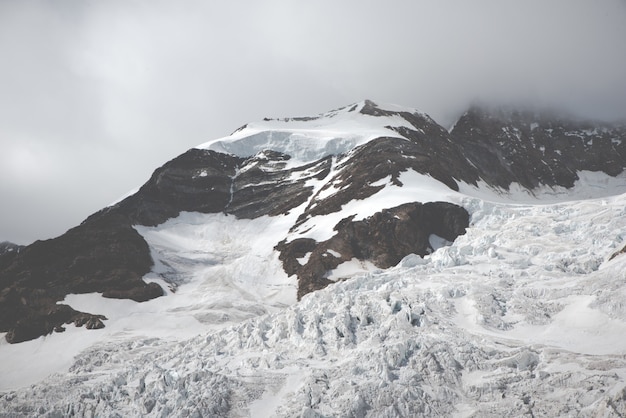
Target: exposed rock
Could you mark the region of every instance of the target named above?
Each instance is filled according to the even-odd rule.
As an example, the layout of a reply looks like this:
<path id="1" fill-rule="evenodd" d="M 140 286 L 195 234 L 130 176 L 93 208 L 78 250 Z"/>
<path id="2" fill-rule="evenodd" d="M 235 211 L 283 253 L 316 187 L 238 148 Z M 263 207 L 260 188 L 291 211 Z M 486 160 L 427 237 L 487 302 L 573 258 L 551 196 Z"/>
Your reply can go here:
<path id="1" fill-rule="evenodd" d="M 105 290 L 102 294 L 103 297 L 118 299 L 130 299 L 139 302 L 144 302 L 158 297 L 164 294 L 163 289 L 158 284 L 153 282 L 146 285 L 134 283 L 120 283 L 114 288 Z"/>
<path id="2" fill-rule="evenodd" d="M 131 226 L 126 217 L 111 212 L 105 215 L 92 218 L 58 238 L 36 242 L 22 250 L 0 273 L 0 331 L 7 332 L 7 341 L 17 342 L 45 335 L 64 323 L 72 322 L 77 312 L 68 307 L 60 309 L 57 303 L 70 293 L 104 292 L 108 297 L 124 297 L 142 301 L 161 295 L 163 290 L 157 285 L 145 283 L 141 278 L 150 270 L 152 263 L 149 249 L 145 241 Z"/>
<path id="3" fill-rule="evenodd" d="M 313 188 L 305 184 L 311 179 L 323 179 L 329 174 L 331 165 L 331 156 L 315 162 L 290 169 L 285 169 L 286 163 L 291 157 L 281 153 L 270 151 L 264 151 L 245 161 L 242 165 L 233 181 L 232 199 L 224 210 L 226 213 L 233 214 L 240 218 L 255 218 L 266 215 L 275 216 L 284 214 L 308 201 L 313 192 Z"/>
<path id="4" fill-rule="evenodd" d="M 611 260 L 618 256 L 622 254 L 626 254 L 626 246 L 621 249 L 621 250 L 614 253 L 609 257 L 609 260 Z"/>
<path id="5" fill-rule="evenodd" d="M 2 242 L 0 242 L 0 256 L 2 256 L 9 253 L 19 253 L 20 250 L 24 248 L 24 246 L 16 244 L 6 241 Z"/>
<path id="6" fill-rule="evenodd" d="M 24 246 L 19 245 L 6 241 L 0 243 L 0 271 L 7 267 L 7 266 L 11 264 L 14 258 L 24 247 Z"/>
<path id="7" fill-rule="evenodd" d="M 131 225 L 157 225 L 185 210 L 209 213 L 225 212 L 244 218 L 283 214 L 305 202 L 312 195 L 312 189 L 304 184 L 311 178 L 324 178 L 329 172 L 330 158 L 299 167 L 284 169 L 289 156 L 268 151 L 247 159 L 210 151 L 192 149 L 156 170 L 152 177 L 138 192 L 119 203 L 94 214 L 77 227 L 54 239 L 36 242 L 20 251 L 13 251 L 0 258 L 0 332 L 8 332 L 8 342 L 19 342 L 45 335 L 74 320 L 76 315 L 90 315 L 67 310 L 58 311 L 57 303 L 70 293 L 76 294 L 98 292 L 105 297 L 127 299 L 143 302 L 163 295 L 163 289 L 156 283 L 145 283 L 141 278 L 152 269 L 153 263 L 148 245 Z M 88 330 L 104 327 L 98 315 L 92 315 L 96 320 L 87 320 Z"/>
<path id="8" fill-rule="evenodd" d="M 231 155 L 196 149 L 192 149 L 170 161 L 155 171 L 148 182 L 136 193 L 114 206 L 103 211 L 121 213 L 128 217 L 132 224 L 154 226 L 164 222 L 168 219 L 176 216 L 182 211 L 195 211 L 205 213 L 213 213 L 222 212 L 231 200 L 231 188 L 235 174 L 243 159 Z"/>
<path id="9" fill-rule="evenodd" d="M 344 205 L 354 199 L 364 199 L 381 190 L 385 186 L 375 183 L 389 176 L 391 182 L 398 186 L 402 185 L 399 179 L 401 173 L 410 170 L 429 175 L 445 184 L 453 190 L 458 190 L 457 180 L 462 180 L 467 183 L 474 184 L 479 180 L 478 171 L 467 160 L 460 149 L 451 140 L 447 132 L 425 115 L 402 112 L 401 116 L 412 124 L 415 129 L 402 128 L 393 128 L 405 138 L 381 137 L 356 148 L 349 154 L 338 159 L 337 174 L 329 180 L 313 199 L 296 224 L 300 224 L 310 217 L 336 212 Z M 366 102 L 366 106 L 360 112 L 372 112 L 377 116 L 387 115 L 391 112 L 373 107 L 373 102 Z M 319 200 L 318 196 L 326 194 L 331 187 L 337 190 L 328 197 Z"/>
<path id="10" fill-rule="evenodd" d="M 80 313 L 73 318 L 74 324 L 78 327 L 84 326 L 88 329 L 99 329 L 104 328 L 103 319 L 106 320 L 106 317 L 99 315 L 95 315 Z"/>
<path id="11" fill-rule="evenodd" d="M 414 202 L 378 212 L 370 217 L 360 221 L 353 221 L 353 217 L 344 219 L 335 226 L 336 234 L 328 240 L 318 243 L 311 239 L 297 239 L 290 242 L 282 241 L 276 248 L 280 253 L 280 258 L 287 273 L 298 277 L 298 299 L 307 293 L 323 288 L 332 282 L 326 278 L 328 273 L 344 262 L 354 259 L 371 262 L 379 268 L 387 268 L 395 265 L 408 254 L 414 253 L 423 257 L 433 250 L 428 239 L 433 233 L 451 242 L 464 232 L 469 224 L 469 213 L 463 208 L 447 202 L 434 202 L 424 203 Z M 302 266 L 297 259 L 311 253 L 306 263 Z"/>
<path id="12" fill-rule="evenodd" d="M 571 187 L 578 178 L 576 173 L 583 170 L 598 171 L 614 176 L 622 172 L 626 166 L 626 127 L 599 122 L 580 121 L 548 114 L 537 114 L 531 111 L 498 110 L 494 111 L 473 107 L 462 116 L 451 132 L 451 136 L 467 158 L 477 169 L 481 179 L 493 186 L 508 189 L 511 183 L 516 182 L 529 190 L 541 185 Z"/>
<path id="13" fill-rule="evenodd" d="M 326 158 L 306 165 L 287 169 L 285 164 L 291 157 L 281 153 L 267 150 L 248 158 L 242 158 L 209 150 L 192 149 L 157 169 L 149 181 L 136 193 L 113 207 L 107 208 L 103 212 L 121 213 L 128 217 L 132 224 L 151 226 L 158 225 L 184 211 L 207 213 L 229 213 L 241 218 L 254 218 L 265 215 L 277 215 L 285 213 L 305 202 L 312 193 L 312 189 L 304 184 L 311 178 L 323 178 L 329 173 L 330 159 Z"/>
<path id="14" fill-rule="evenodd" d="M 86 329 L 96 329 L 105 327 L 102 320 L 106 320 L 106 317 L 99 315 L 94 315 L 77 311 L 66 305 L 60 304 L 50 305 L 50 309 L 46 311 L 44 305 L 38 310 L 31 309 L 27 316 L 18 319 L 12 328 L 8 330 L 6 337 L 7 342 L 12 343 L 17 343 L 33 339 L 53 332 L 62 332 L 66 329 L 61 325 L 73 323 L 77 326 L 86 325 Z"/>

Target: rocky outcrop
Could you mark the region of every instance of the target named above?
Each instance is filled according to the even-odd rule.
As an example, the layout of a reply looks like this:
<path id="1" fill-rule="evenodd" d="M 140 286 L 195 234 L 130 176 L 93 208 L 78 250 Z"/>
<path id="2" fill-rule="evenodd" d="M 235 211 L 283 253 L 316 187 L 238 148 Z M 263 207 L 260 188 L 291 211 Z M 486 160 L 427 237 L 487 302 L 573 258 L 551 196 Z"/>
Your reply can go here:
<path id="1" fill-rule="evenodd" d="M 489 110 L 474 106 L 462 116 L 451 131 L 451 137 L 467 159 L 478 171 L 479 177 L 491 186 L 508 189 L 513 181 L 530 190 L 541 185 L 571 187 L 578 178 L 577 172 L 585 170 L 592 171 L 600 171 L 612 176 L 620 174 L 626 166 L 626 127 L 597 121 L 583 121 L 545 113 L 539 114 L 532 111 L 501 110 Z"/>
<path id="2" fill-rule="evenodd" d="M 289 242 L 285 241 L 278 244 L 276 248 L 280 253 L 280 258 L 287 273 L 298 277 L 298 298 L 328 285 L 332 282 L 325 277 L 342 263 L 355 259 L 362 261 L 369 261 L 379 268 L 388 268 L 395 265 L 404 257 L 412 253 L 423 256 L 433 251 L 429 238 L 434 234 L 451 242 L 464 233 L 469 224 L 469 213 L 463 208 L 453 204 L 444 202 L 434 202 L 424 203 L 414 202 L 378 212 L 368 218 L 358 221 L 353 221 L 353 217 L 345 218 L 334 227 L 336 234 L 328 240 L 319 243 L 311 239 L 297 239 Z M 303 264 L 299 263 L 302 258 L 308 260 Z"/>
<path id="3" fill-rule="evenodd" d="M 163 291 L 158 285 L 145 283 L 142 278 L 150 269 L 152 265 L 149 248 L 143 239 L 131 226 L 125 217 L 113 213 L 87 221 L 57 238 L 45 241 L 38 241 L 20 251 L 0 273 L 0 331 L 8 333 L 6 337 L 9 342 L 19 342 L 38 337 L 60 329 L 64 324 L 72 322 L 92 322 L 99 326 L 103 317 L 74 311 L 71 307 L 56 304 L 71 293 L 101 292 L 105 297 L 128 298 L 141 302 L 162 295 Z"/>
<path id="4" fill-rule="evenodd" d="M 409 123 L 412 127 L 387 127 L 398 133 L 400 137 L 381 137 L 357 147 L 348 154 L 338 158 L 335 173 L 311 200 L 308 206 L 298 220 L 298 225 L 315 216 L 323 215 L 339 211 L 342 206 L 355 199 L 361 200 L 373 195 L 385 187 L 380 181 L 386 178 L 397 186 L 403 186 L 399 178 L 402 173 L 410 170 L 433 177 L 453 190 L 459 190 L 457 181 L 461 180 L 469 184 L 476 184 L 480 178 L 478 171 L 465 157 L 461 148 L 452 141 L 448 132 L 426 115 L 406 112 L 394 112 L 378 108 L 373 102 L 367 100 L 360 112 L 374 117 L 389 116 L 400 116 Z M 322 199 L 318 196 L 327 196 Z"/>
<path id="5" fill-rule="evenodd" d="M 326 157 L 311 163 L 287 169 L 287 163 L 290 157 L 281 153 L 266 150 L 246 160 L 233 180 L 232 198 L 228 205 L 224 208 L 224 212 L 242 218 L 251 219 L 266 215 L 275 216 L 284 214 L 308 201 L 313 193 L 313 187 L 307 184 L 311 180 L 323 180 L 330 174 L 332 156 Z"/>
<path id="6" fill-rule="evenodd" d="M 7 267 L 7 266 L 11 264 L 14 258 L 24 247 L 24 246 L 19 245 L 6 241 L 0 243 L 0 271 Z"/>
<path id="7" fill-rule="evenodd" d="M 312 178 L 322 179 L 329 174 L 330 158 L 292 168 L 286 168 L 290 156 L 277 152 L 267 150 L 248 158 L 242 158 L 209 150 L 192 149 L 157 169 L 150 179 L 137 193 L 93 216 L 97 217 L 109 213 L 118 213 L 127 217 L 132 224 L 151 226 L 160 224 L 184 211 L 207 213 L 223 213 L 233 214 L 240 218 L 254 218 L 265 215 L 273 216 L 283 214 L 307 201 L 313 189 L 305 184 Z"/>
<path id="8" fill-rule="evenodd" d="M 6 254 L 15 254 L 20 252 L 24 247 L 25 246 L 23 246 L 6 241 L 2 242 L 0 242 L 0 257 L 1 257 Z"/>
<path id="9" fill-rule="evenodd" d="M 625 245 L 622 249 L 614 253 L 609 257 L 609 261 L 612 260 L 617 257 L 623 254 L 626 254 L 626 247 Z"/>

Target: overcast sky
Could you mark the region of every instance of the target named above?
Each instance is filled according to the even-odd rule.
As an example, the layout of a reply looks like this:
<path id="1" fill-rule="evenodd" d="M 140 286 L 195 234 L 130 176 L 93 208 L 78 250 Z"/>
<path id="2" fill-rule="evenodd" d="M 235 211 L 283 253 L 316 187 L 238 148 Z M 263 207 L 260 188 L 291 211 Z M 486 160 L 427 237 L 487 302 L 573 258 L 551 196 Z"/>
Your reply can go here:
<path id="1" fill-rule="evenodd" d="M 154 169 L 197 144 L 227 135 L 246 122 L 272 117 L 312 115 L 365 99 L 419 108 L 446 126 L 472 101 L 523 102 L 562 107 L 585 116 L 626 119 L 626 0 L 417 0 L 215 1 L 93 0 L 59 1 L 0 0 L 0 239 L 24 244 L 58 235 L 148 179 Z"/>

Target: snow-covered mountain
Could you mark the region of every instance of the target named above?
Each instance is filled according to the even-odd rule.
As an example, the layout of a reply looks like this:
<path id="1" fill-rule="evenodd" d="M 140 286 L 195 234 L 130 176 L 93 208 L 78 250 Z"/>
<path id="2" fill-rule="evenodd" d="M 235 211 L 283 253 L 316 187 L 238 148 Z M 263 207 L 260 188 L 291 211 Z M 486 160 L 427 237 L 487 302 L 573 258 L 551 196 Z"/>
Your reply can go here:
<path id="1" fill-rule="evenodd" d="M 227 137 L 204 143 L 162 166 L 138 192 L 98 212 L 59 238 L 35 243 L 9 255 L 0 255 L 0 331 L 6 332 L 0 354 L 0 416 L 393 416 L 623 416 L 626 412 L 626 254 L 626 127 L 528 112 L 469 109 L 448 132 L 425 114 L 409 109 L 365 101 L 315 117 L 267 120 L 244 126 Z M 71 322 L 93 330 L 67 326 Z"/>

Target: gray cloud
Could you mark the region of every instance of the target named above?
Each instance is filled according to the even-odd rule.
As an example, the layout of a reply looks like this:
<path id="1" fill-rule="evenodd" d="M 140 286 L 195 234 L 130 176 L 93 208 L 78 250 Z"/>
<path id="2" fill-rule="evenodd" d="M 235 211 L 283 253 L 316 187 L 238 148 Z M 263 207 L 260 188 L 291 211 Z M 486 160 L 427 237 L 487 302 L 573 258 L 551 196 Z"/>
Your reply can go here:
<path id="1" fill-rule="evenodd" d="M 428 113 L 443 124 L 449 124 L 471 101 L 525 102 L 562 108 L 589 117 L 626 118 L 626 3 L 622 0 L 528 0 L 515 2 L 498 0 L 390 1 L 355 0 L 302 2 L 282 1 L 207 2 L 198 0 L 162 1 L 50 2 L 46 1 L 13 2 L 0 0 L 0 196 L 0 238 L 23 243 L 58 235 L 145 180 L 157 166 L 200 142 L 226 135 L 246 122 L 263 118 L 314 114 L 367 98 L 414 107 Z"/>

